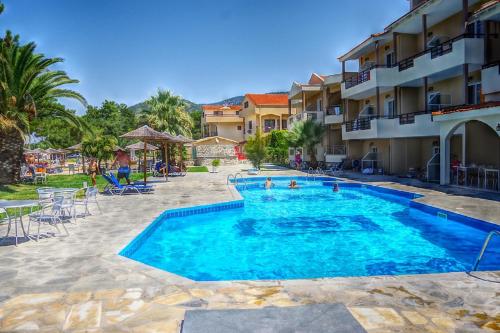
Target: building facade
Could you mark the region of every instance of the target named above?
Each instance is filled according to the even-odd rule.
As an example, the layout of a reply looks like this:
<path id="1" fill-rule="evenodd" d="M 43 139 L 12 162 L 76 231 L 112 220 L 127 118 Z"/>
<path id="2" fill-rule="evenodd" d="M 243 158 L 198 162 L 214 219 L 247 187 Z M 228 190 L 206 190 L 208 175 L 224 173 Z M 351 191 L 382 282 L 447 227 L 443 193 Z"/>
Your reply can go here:
<path id="1" fill-rule="evenodd" d="M 202 105 L 201 130 L 203 138 L 220 136 L 234 141 L 240 142 L 244 140 L 243 122 L 243 118 L 240 118 L 241 106 L 237 105 L 228 106 L 226 105 Z"/>
<path id="2" fill-rule="evenodd" d="M 326 133 L 323 143 L 317 146 L 316 157 L 328 166 L 344 161 L 346 166 L 367 173 L 391 174 L 415 177 L 429 181 L 483 187 L 500 191 L 500 2 L 483 0 L 411 0 L 410 11 L 385 28 L 383 32 L 372 35 L 340 57 L 343 73 L 335 75 L 320 75 L 313 73 L 307 83 L 293 83 L 288 96 L 290 108 L 296 108 L 296 115 L 289 113 L 288 127 L 301 120 L 312 119 L 325 125 Z M 292 162 L 298 149 L 306 162 L 309 158 L 302 148 L 290 149 L 289 156 Z M 355 62 L 358 72 L 345 72 L 347 62 Z"/>
<path id="3" fill-rule="evenodd" d="M 261 130 L 263 134 L 266 134 L 273 130 L 284 130 L 288 128 L 287 121 L 289 113 L 295 114 L 295 108 L 289 108 L 287 94 L 246 94 L 243 101 L 240 116 L 243 120 L 244 140 L 245 141 L 259 130 Z"/>
<path id="4" fill-rule="evenodd" d="M 498 68 L 500 57 L 500 5 L 498 1 L 450 0 L 445 1 L 427 0 L 423 1 L 412 1 L 410 11 L 387 27 L 383 32 L 372 35 L 339 58 L 343 68 L 341 90 L 343 113 L 342 135 L 349 159 L 359 161 L 359 168 L 368 172 L 416 176 L 424 179 L 446 183 L 451 182 L 450 159 L 456 159 L 465 167 L 469 165 L 493 169 L 500 168 L 500 142 L 498 136 L 500 129 L 500 111 L 498 107 L 500 78 Z M 359 71 L 353 74 L 345 72 L 345 64 L 350 61 L 357 62 Z M 459 122 L 450 121 L 458 117 L 463 120 Z M 461 177 L 454 170 L 457 180 Z M 455 125 L 451 129 L 448 120 Z M 488 143 L 488 148 L 480 143 Z"/>

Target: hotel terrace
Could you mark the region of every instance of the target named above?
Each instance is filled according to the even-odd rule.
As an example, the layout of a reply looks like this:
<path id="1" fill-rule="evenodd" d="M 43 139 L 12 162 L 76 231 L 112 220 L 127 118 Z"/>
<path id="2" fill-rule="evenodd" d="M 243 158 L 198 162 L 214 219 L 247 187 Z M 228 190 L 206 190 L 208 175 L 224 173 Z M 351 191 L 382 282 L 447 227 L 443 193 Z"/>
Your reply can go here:
<path id="1" fill-rule="evenodd" d="M 297 106 L 298 114 L 289 118 L 289 123 L 306 118 L 316 119 L 328 126 L 325 142 L 318 150 L 318 158 L 328 164 L 346 158 L 355 163 L 359 170 L 377 173 L 414 176 L 444 184 L 453 183 L 499 189 L 492 179 L 498 179 L 498 175 L 488 174 L 500 168 L 500 140 L 498 136 L 500 129 L 500 5 L 499 1 L 451 0 L 443 1 L 429 0 L 425 1 L 411 1 L 411 10 L 379 33 L 372 35 L 339 58 L 342 64 L 342 74 L 326 76 L 314 74 L 307 84 L 294 83 L 289 94 L 290 104 Z M 345 72 L 346 62 L 356 62 L 360 70 L 355 73 Z M 451 159 L 459 160 L 461 165 L 450 171 Z M 295 151 L 290 150 L 291 160 Z"/>

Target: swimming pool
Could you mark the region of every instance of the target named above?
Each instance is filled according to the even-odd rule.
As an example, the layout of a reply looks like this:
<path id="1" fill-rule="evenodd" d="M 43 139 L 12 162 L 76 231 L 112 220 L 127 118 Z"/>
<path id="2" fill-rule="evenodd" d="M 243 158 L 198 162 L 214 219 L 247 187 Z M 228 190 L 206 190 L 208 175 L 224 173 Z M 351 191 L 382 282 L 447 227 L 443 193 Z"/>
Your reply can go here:
<path id="1" fill-rule="evenodd" d="M 392 275 L 466 271 L 470 270 L 488 232 L 499 226 L 451 213 L 436 215 L 437 209 L 414 202 L 415 194 L 360 184 L 340 184 L 340 192 L 334 193 L 331 188 L 331 179 L 323 178 L 311 181 L 295 176 L 301 189 L 291 190 L 286 187 L 291 177 L 273 178 L 275 187 L 268 191 L 262 187 L 263 178 L 256 178 L 238 189 L 245 200 L 188 209 L 166 211 L 124 249 L 121 254 L 134 260 L 198 281 L 290 279 L 351 276 Z M 493 239 L 479 269 L 484 270 L 500 270 L 500 239 Z"/>

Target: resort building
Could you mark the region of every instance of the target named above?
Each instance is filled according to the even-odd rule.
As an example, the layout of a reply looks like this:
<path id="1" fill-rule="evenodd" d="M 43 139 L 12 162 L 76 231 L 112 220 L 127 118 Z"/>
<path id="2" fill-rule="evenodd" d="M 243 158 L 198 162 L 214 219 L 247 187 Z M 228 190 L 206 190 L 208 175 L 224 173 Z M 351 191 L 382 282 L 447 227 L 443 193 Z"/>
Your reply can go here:
<path id="1" fill-rule="evenodd" d="M 358 161 L 360 169 L 370 172 L 413 176 L 443 183 L 450 183 L 450 159 L 454 158 L 464 165 L 474 165 L 494 169 L 500 169 L 500 149 L 498 136 L 500 129 L 500 109 L 495 101 L 500 100 L 499 91 L 500 80 L 498 63 L 500 59 L 500 5 L 498 1 L 459 0 L 439 1 L 435 0 L 417 1 L 413 0 L 408 13 L 389 25 L 382 33 L 374 34 L 339 58 L 343 68 L 341 88 L 343 112 L 342 137 L 347 143 L 346 148 L 349 159 Z M 356 61 L 360 70 L 354 74 L 345 72 L 347 61 Z"/>
<path id="2" fill-rule="evenodd" d="M 245 141 L 251 136 L 255 134 L 259 129 L 265 134 L 273 130 L 287 129 L 287 120 L 290 113 L 295 114 L 295 109 L 288 106 L 288 99 L 287 94 L 246 94 L 242 104 L 242 109 L 239 116 L 242 117 L 244 134 L 242 139 Z"/>
<path id="3" fill-rule="evenodd" d="M 241 105 L 202 105 L 201 129 L 203 138 L 219 136 L 231 140 L 239 142 L 243 141 L 243 118 L 240 117 Z"/>
<path id="4" fill-rule="evenodd" d="M 321 75 L 313 73 L 307 83 L 303 84 L 296 82 L 293 83 L 288 96 L 290 108 L 288 123 L 289 129 L 298 121 L 307 119 L 311 119 L 323 124 L 326 126 L 326 134 L 323 143 L 317 146 L 315 153 L 318 161 L 323 161 L 327 164 L 339 162 L 346 157 L 346 148 L 345 143 L 342 138 L 341 125 L 344 119 L 343 110 L 341 103 L 341 96 L 340 85 L 342 76 L 340 74 L 332 75 Z M 307 151 L 300 148 L 290 148 L 289 155 L 290 161 L 293 161 L 296 153 L 301 152 L 303 161 L 311 161 Z M 296 114 L 292 115 L 291 111 L 292 107 L 296 110 Z"/>

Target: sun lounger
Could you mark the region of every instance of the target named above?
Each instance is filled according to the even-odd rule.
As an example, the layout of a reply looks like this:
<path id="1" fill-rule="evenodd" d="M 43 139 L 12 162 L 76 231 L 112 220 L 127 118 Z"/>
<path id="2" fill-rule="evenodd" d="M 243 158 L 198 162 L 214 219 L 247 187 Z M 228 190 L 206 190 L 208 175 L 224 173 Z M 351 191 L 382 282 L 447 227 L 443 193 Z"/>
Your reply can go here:
<path id="1" fill-rule="evenodd" d="M 153 187 L 149 185 L 141 184 L 122 185 L 111 172 L 106 175 L 106 174 L 101 175 L 108 183 L 104 189 L 104 191 L 113 195 L 116 194 L 121 195 L 129 193 L 140 193 L 138 194 L 148 193 L 152 191 Z"/>

